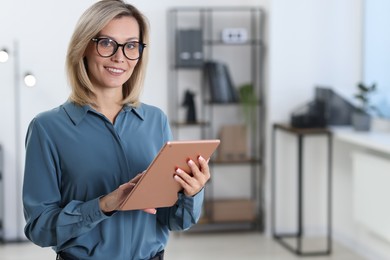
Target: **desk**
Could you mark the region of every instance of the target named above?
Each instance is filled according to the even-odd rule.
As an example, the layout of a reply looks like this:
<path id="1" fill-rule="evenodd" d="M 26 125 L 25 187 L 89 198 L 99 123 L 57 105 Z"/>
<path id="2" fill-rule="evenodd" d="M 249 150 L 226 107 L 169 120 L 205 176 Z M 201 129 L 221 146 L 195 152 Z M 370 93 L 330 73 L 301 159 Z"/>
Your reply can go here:
<path id="1" fill-rule="evenodd" d="M 331 252 L 331 188 L 332 154 L 332 133 L 330 130 L 323 128 L 312 128 L 308 129 L 294 128 L 286 124 L 274 124 L 272 134 L 272 193 L 271 197 L 272 209 L 272 231 L 274 239 L 293 253 L 304 256 L 317 255 L 329 255 Z M 320 251 L 308 251 L 304 252 L 302 249 L 302 243 L 304 227 L 303 220 L 303 145 L 304 137 L 309 135 L 324 135 L 327 137 L 328 143 L 327 190 L 327 245 L 325 249 Z M 298 175 L 297 190 L 298 194 L 297 211 L 297 231 L 293 233 L 277 233 L 276 228 L 276 150 L 276 134 L 277 130 L 283 131 L 294 135 L 297 137 L 298 145 Z M 296 238 L 296 246 L 295 248 L 283 240 L 286 238 Z"/>
<path id="2" fill-rule="evenodd" d="M 365 132 L 361 132 L 355 131 L 349 127 L 332 127 L 331 130 L 333 134 L 333 138 L 355 145 L 363 147 L 367 149 L 385 154 L 390 154 L 390 132 L 373 131 Z"/>

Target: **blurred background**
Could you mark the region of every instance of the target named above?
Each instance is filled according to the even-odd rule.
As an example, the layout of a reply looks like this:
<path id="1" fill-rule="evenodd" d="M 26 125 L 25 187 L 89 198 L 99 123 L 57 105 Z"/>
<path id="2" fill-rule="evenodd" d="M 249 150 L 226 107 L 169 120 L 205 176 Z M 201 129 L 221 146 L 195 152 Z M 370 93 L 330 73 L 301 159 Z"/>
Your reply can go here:
<path id="1" fill-rule="evenodd" d="M 230 200 L 234 197 L 248 196 L 254 199 L 256 205 L 251 209 L 255 219 L 249 226 L 240 226 L 230 218 L 215 229 L 215 221 L 200 223 L 196 235 L 218 232 L 225 232 L 238 242 L 242 231 L 251 233 L 247 241 L 255 241 L 253 248 L 259 243 L 271 243 L 276 233 L 295 233 L 299 219 L 303 219 L 305 228 L 304 235 L 310 237 L 326 237 L 319 245 L 327 252 L 327 238 L 362 258 L 381 259 L 390 258 L 390 212 L 385 200 L 389 193 L 386 185 L 390 180 L 388 170 L 390 166 L 390 99 L 390 75 L 387 71 L 390 66 L 389 36 L 386 30 L 390 21 L 387 14 L 390 4 L 384 0 L 223 0 L 146 1 L 134 0 L 130 2 L 138 7 L 149 19 L 151 30 L 150 58 L 142 101 L 160 107 L 172 119 L 182 120 L 185 109 L 179 108 L 186 86 L 197 93 L 195 101 L 200 120 L 213 120 L 218 114 L 210 118 L 211 109 L 204 109 L 203 82 L 193 83 L 192 77 L 204 76 L 202 70 L 190 75 L 173 61 L 177 52 L 177 29 L 199 27 L 197 18 L 172 21 L 172 17 L 179 10 L 199 10 L 203 8 L 214 10 L 260 10 L 260 17 L 246 23 L 257 31 L 246 30 L 242 20 L 252 17 L 244 12 L 216 25 L 220 30 L 211 36 L 201 49 L 205 58 L 218 59 L 236 51 L 229 63 L 230 72 L 234 86 L 246 83 L 245 76 L 254 84 L 261 103 L 255 114 L 256 128 L 247 134 L 249 143 L 253 139 L 255 159 L 249 163 L 255 170 L 237 177 L 234 173 L 216 176 L 211 188 L 218 199 Z M 37 113 L 56 107 L 66 101 L 70 92 L 65 73 L 65 57 L 68 43 L 78 18 L 94 1 L 2 0 L 0 6 L 0 118 L 1 173 L 0 198 L 1 239 L 5 245 L 26 240 L 23 232 L 24 222 L 21 195 L 24 161 L 24 141 L 28 124 Z M 275 131 L 275 124 L 290 125 L 293 112 L 314 99 L 317 86 L 330 89 L 353 107 L 359 107 L 359 100 L 355 98 L 360 83 L 377 85 L 369 100 L 377 113 L 369 113 L 371 121 L 370 130 L 355 131 L 350 120 L 337 125 L 327 124 L 320 126 L 331 132 L 331 146 L 327 146 L 327 136 L 310 136 L 304 143 L 303 186 L 298 185 L 298 144 L 295 137 L 303 134 L 295 129 L 287 133 Z M 222 29 L 238 29 L 248 33 L 248 41 L 240 42 L 250 49 L 254 46 L 254 62 L 250 55 L 238 58 L 237 51 L 222 47 L 230 42 L 223 42 Z M 195 134 L 192 130 L 176 136 L 182 139 L 187 138 L 222 137 L 217 128 Z M 243 165 L 214 165 L 216 171 L 249 171 Z M 221 210 L 223 219 L 232 211 L 248 210 L 241 204 L 233 204 Z M 185 239 L 196 240 L 190 233 L 185 236 L 178 235 L 175 240 Z M 297 215 L 300 199 L 304 206 L 301 217 Z M 178 122 L 171 122 L 174 131 L 184 131 L 176 129 Z M 199 122 L 201 130 L 211 126 Z M 181 112 L 175 115 L 174 103 Z M 216 108 L 226 112 L 233 108 Z M 331 180 L 326 176 L 331 167 Z M 243 114 L 234 114 L 239 119 Z M 328 155 L 332 159 L 329 167 Z M 242 121 L 234 119 L 233 124 Z M 344 259 L 336 255 L 334 259 Z M 229 121 L 231 117 L 223 115 Z M 304 190 L 302 197 L 299 190 Z"/>

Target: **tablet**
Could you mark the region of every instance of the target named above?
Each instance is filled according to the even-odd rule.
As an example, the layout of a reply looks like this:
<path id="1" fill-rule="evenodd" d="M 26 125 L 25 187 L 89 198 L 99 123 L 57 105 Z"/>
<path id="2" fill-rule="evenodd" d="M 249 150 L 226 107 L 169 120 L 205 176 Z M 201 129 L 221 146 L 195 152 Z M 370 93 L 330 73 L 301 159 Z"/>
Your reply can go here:
<path id="1" fill-rule="evenodd" d="M 121 210 L 132 210 L 152 208 L 170 207 L 174 205 L 178 199 L 178 192 L 183 189 L 178 182 L 174 180 L 175 170 L 180 168 L 189 173 L 191 168 L 186 164 L 189 159 L 193 161 L 199 166 L 198 159 L 199 155 L 208 160 L 221 142 L 216 139 L 214 140 L 175 141 L 168 141 L 162 148 L 132 190 L 126 199 L 120 207 Z"/>

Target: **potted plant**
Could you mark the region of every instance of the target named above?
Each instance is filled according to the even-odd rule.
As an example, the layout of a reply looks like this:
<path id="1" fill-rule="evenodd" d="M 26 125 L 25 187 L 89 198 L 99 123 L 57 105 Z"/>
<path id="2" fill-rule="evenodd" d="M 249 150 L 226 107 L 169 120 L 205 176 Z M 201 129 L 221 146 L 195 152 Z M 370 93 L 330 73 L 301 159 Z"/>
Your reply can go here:
<path id="1" fill-rule="evenodd" d="M 357 84 L 358 91 L 355 95 L 355 97 L 358 101 L 358 105 L 352 115 L 352 124 L 355 130 L 360 131 L 369 131 L 371 123 L 371 113 L 377 109 L 370 102 L 370 97 L 372 93 L 376 91 L 376 84 L 374 83 L 371 85 L 366 85 L 361 82 Z"/>
<path id="2" fill-rule="evenodd" d="M 255 91 L 252 84 L 244 84 L 239 87 L 239 101 L 242 106 L 245 120 L 247 125 L 250 126 L 250 125 L 255 123 L 253 119 L 254 119 L 254 114 L 256 106 L 258 102 Z"/>
<path id="3" fill-rule="evenodd" d="M 252 83 L 246 83 L 238 87 L 239 101 L 240 106 L 241 106 L 245 123 L 244 127 L 246 128 L 247 133 L 248 137 L 251 136 L 253 137 L 256 133 L 259 122 L 257 116 L 257 109 L 259 101 L 254 87 Z M 251 137 L 247 140 L 249 151 L 253 151 L 252 150 L 253 143 L 248 141 L 253 139 Z"/>

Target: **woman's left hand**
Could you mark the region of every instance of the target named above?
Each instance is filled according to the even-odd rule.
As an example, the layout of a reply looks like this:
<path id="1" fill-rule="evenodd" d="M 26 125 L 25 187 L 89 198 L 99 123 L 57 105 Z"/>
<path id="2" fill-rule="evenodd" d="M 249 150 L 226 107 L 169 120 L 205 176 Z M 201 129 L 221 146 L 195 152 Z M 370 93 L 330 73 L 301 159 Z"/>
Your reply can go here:
<path id="1" fill-rule="evenodd" d="M 184 194 L 191 197 L 198 193 L 205 185 L 208 180 L 210 179 L 210 175 L 208 163 L 201 155 L 198 159 L 199 167 L 191 160 L 187 162 L 192 172 L 188 173 L 183 170 L 179 168 L 176 170 L 175 179 L 182 186 L 184 190 Z"/>

